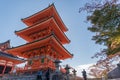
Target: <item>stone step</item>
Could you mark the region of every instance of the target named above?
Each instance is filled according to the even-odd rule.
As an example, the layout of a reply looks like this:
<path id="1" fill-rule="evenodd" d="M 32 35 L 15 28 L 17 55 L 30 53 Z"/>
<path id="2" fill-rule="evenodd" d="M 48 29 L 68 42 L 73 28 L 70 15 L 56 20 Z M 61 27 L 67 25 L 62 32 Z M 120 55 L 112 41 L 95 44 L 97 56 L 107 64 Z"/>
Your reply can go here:
<path id="1" fill-rule="evenodd" d="M 15 76 L 17 75 L 13 76 L 7 76 L 2 78 L 1 80 L 36 80 L 36 75 L 29 75 L 23 76 L 25 75 L 19 76 Z"/>

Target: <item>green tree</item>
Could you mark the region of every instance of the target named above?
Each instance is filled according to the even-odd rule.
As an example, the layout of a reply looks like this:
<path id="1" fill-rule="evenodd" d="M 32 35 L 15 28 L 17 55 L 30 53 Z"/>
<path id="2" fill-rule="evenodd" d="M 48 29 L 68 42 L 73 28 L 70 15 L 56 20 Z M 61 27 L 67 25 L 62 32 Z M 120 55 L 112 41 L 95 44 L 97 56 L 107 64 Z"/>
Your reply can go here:
<path id="1" fill-rule="evenodd" d="M 99 52 L 94 55 L 93 58 L 98 58 L 99 56 L 99 59 L 97 63 L 90 68 L 92 69 L 90 69 L 92 73 L 89 74 L 96 76 L 97 77 L 99 77 L 103 75 L 103 74 L 108 72 L 109 71 L 114 68 L 114 66 L 112 62 L 114 62 L 118 63 L 118 58 L 116 62 L 115 60 L 120 56 L 119 51 L 120 53 L 120 2 L 119 4 L 118 0 L 94 0 L 94 1 L 92 0 L 93 2 L 86 3 L 84 7 L 80 8 L 80 12 L 84 10 L 88 12 L 90 14 L 87 17 L 87 21 L 91 23 L 91 25 L 92 26 L 88 27 L 88 30 L 96 34 L 92 36 L 92 40 L 94 40 L 96 44 L 98 44 L 106 46 L 107 47 L 103 49 Z"/>
<path id="2" fill-rule="evenodd" d="M 80 10 L 85 10 L 91 14 L 88 16 L 87 17 L 87 21 L 91 23 L 92 24 L 89 28 L 88 26 L 88 30 L 95 33 L 95 34 L 92 38 L 92 40 L 94 40 L 96 44 L 100 44 L 101 46 L 101 44 L 107 47 L 106 49 L 103 49 L 104 53 L 105 51 L 107 55 L 114 54 L 118 52 L 119 52 L 120 46 L 120 34 L 119 36 L 120 32 L 120 4 L 116 1 L 118 0 L 109 0 L 111 1 L 105 0 L 104 3 L 100 2 L 92 2 L 92 4 L 86 3 L 87 4 L 83 7 L 85 8 L 80 8 Z"/>

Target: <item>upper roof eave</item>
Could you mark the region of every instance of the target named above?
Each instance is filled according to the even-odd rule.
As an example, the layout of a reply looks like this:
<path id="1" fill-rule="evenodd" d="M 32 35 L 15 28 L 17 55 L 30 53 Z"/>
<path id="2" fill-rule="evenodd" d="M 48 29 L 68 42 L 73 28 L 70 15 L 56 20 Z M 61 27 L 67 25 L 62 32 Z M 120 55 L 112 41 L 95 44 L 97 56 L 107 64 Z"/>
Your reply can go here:
<path id="1" fill-rule="evenodd" d="M 68 31 L 68 29 L 62 20 L 57 11 L 54 5 L 55 4 L 52 4 L 50 5 L 46 8 L 32 15 L 25 18 L 21 19 L 25 24 L 29 26 L 27 23 L 28 22 L 30 21 L 28 20 L 35 18 L 33 17 L 41 15 L 41 13 L 47 11 L 47 10 L 51 10 L 51 8 L 53 8 L 53 12 L 57 15 L 59 20 L 60 20 L 60 23 L 65 27 L 62 29 L 64 32 Z"/>

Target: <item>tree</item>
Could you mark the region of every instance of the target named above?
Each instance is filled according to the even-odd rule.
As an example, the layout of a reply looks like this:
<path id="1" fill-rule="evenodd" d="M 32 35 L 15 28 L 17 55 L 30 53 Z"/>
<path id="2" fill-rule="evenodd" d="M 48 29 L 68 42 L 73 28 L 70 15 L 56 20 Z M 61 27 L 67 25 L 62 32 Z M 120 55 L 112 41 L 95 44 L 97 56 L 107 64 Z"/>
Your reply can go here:
<path id="1" fill-rule="evenodd" d="M 120 61 L 120 56 L 116 55 L 116 57 L 114 54 L 114 57 L 108 57 L 104 54 L 105 59 L 104 57 L 103 59 L 103 55 L 101 58 L 97 63 L 89 67 L 90 71 L 89 75 L 93 76 L 97 78 L 101 78 L 102 76 L 106 77 L 108 72 L 112 70 L 117 66 L 116 63 L 118 63 L 119 59 Z M 95 56 L 96 56 L 96 55 L 95 54 Z"/>
<path id="2" fill-rule="evenodd" d="M 92 37 L 92 41 L 93 40 L 97 43 L 95 44 L 100 44 L 100 45 L 102 44 L 108 48 L 104 49 L 104 52 L 105 50 L 107 55 L 114 54 L 118 52 L 119 52 L 120 46 L 119 47 L 120 43 L 120 35 L 119 37 L 120 31 L 120 4 L 117 3 L 117 0 L 109 0 L 111 1 L 105 0 L 105 2 L 104 3 L 100 2 L 100 0 L 99 1 L 98 4 L 96 1 L 98 1 L 98 0 L 95 0 L 95 2 L 92 2 L 92 4 L 86 3 L 87 4 L 83 7 L 85 8 L 80 8 L 80 12 L 81 10 L 85 10 L 89 13 L 91 14 L 88 16 L 87 17 L 87 21 L 91 22 L 92 26 L 91 24 L 91 27 L 88 27 L 88 30 L 92 32 L 97 33 Z"/>
<path id="3" fill-rule="evenodd" d="M 80 12 L 84 10 L 88 12 L 90 14 L 87 17 L 87 21 L 91 23 L 91 25 L 92 26 L 88 27 L 88 30 L 96 34 L 92 36 L 92 40 L 94 40 L 96 44 L 98 44 L 106 46 L 107 47 L 103 49 L 99 52 L 97 53 L 92 57 L 95 58 L 95 57 L 98 58 L 99 56 L 99 59 L 97 63 L 90 68 L 91 69 L 91 73 L 89 74 L 96 76 L 96 77 L 100 77 L 101 75 L 105 74 L 113 68 L 114 68 L 113 62 L 117 59 L 118 62 L 118 59 L 116 58 L 118 58 L 120 54 L 119 55 L 120 49 L 120 3 L 119 5 L 118 0 L 93 0 L 95 1 L 91 0 L 94 1 L 90 3 L 86 3 L 84 7 L 80 8 Z"/>

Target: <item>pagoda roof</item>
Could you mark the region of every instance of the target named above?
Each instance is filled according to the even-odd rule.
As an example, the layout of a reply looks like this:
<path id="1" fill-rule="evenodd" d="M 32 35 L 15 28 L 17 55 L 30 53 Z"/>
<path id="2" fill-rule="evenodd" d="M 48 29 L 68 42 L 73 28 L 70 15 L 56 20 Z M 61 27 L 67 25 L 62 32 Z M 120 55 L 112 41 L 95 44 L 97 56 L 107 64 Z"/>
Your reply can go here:
<path id="1" fill-rule="evenodd" d="M 27 35 L 33 34 L 31 33 L 39 32 L 39 30 L 43 29 L 47 27 L 48 28 L 49 27 L 53 30 L 53 34 L 54 32 L 55 34 L 58 38 L 63 44 L 67 43 L 71 42 L 70 41 L 64 33 L 59 27 L 59 26 L 55 20 L 54 17 L 50 17 L 50 18 L 43 21 L 37 24 L 32 26 L 33 27 L 28 27 L 23 29 L 19 31 L 15 31 L 16 34 L 21 37 L 27 41 L 31 42 L 32 41 L 34 40 L 32 39 Z"/>
<path id="2" fill-rule="evenodd" d="M 53 3 L 52 5 L 51 5 L 44 9 L 26 18 L 22 19 L 22 20 L 27 26 L 31 26 L 35 24 L 35 23 L 48 18 L 53 16 L 55 19 L 61 30 L 64 32 L 68 30 L 64 23 L 63 22 L 56 9 Z"/>
<path id="3" fill-rule="evenodd" d="M 108 71 L 107 77 L 108 75 L 108 79 L 115 79 L 120 78 L 120 66 L 117 66 L 116 68 L 109 72 Z"/>
<path id="4" fill-rule="evenodd" d="M 1 46 L 8 43 L 10 44 L 10 40 L 8 40 L 2 43 L 0 43 L 0 47 Z"/>
<path id="5" fill-rule="evenodd" d="M 24 59 L 22 59 L 12 55 L 12 54 L 7 53 L 0 51 L 0 60 L 4 60 L 9 61 L 16 63 L 20 63 L 24 61 Z"/>
<path id="6" fill-rule="evenodd" d="M 45 37 L 45 38 L 34 41 L 29 43 L 23 44 L 23 45 L 12 48 L 11 48 L 7 50 L 6 51 L 12 54 L 17 55 L 23 57 L 25 57 L 20 54 L 23 52 L 28 51 L 33 49 L 38 48 L 41 46 L 41 47 L 45 45 L 45 44 L 49 44 L 61 55 L 63 55 L 62 59 L 71 58 L 73 57 L 72 53 L 71 55 L 70 52 L 65 49 L 63 45 L 62 47 L 62 45 L 57 39 L 54 35 L 52 35 Z"/>

